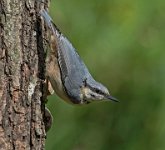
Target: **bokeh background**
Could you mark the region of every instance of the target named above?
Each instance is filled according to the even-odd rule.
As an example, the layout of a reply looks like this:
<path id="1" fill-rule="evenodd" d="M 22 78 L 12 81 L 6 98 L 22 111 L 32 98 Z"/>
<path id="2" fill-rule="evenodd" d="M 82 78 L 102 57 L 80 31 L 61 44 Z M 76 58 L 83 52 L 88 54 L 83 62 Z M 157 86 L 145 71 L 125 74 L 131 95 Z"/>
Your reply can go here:
<path id="1" fill-rule="evenodd" d="M 92 75 L 110 89 L 112 95 L 119 99 L 120 103 L 107 102 L 95 103 L 85 106 L 73 106 L 66 103 L 56 96 L 51 96 L 47 105 L 53 114 L 54 120 L 53 126 L 47 135 L 46 150 L 136 150 L 165 150 L 165 60 L 165 1 L 161 0 L 154 1 L 144 0 L 76 0 L 52 0 L 50 10 L 50 14 L 57 25 L 72 43 L 88 67 Z"/>

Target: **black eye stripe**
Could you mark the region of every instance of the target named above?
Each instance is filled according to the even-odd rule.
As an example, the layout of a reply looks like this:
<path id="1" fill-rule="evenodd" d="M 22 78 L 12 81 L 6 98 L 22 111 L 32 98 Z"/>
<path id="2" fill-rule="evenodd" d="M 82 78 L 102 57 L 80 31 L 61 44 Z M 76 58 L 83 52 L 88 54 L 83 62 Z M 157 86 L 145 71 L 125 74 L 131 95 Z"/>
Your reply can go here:
<path id="1" fill-rule="evenodd" d="M 93 87 L 88 84 L 87 83 L 86 81 L 86 86 L 90 87 L 92 90 L 99 94 L 104 95 L 104 92 L 100 91 L 100 90 Z"/>
<path id="2" fill-rule="evenodd" d="M 98 89 L 94 89 L 96 93 L 101 94 L 103 95 L 104 93 Z"/>
<path id="3" fill-rule="evenodd" d="M 95 88 L 95 92 L 100 94 L 100 90 L 96 89 Z"/>
<path id="4" fill-rule="evenodd" d="M 95 98 L 95 95 L 93 94 L 90 95 Z"/>

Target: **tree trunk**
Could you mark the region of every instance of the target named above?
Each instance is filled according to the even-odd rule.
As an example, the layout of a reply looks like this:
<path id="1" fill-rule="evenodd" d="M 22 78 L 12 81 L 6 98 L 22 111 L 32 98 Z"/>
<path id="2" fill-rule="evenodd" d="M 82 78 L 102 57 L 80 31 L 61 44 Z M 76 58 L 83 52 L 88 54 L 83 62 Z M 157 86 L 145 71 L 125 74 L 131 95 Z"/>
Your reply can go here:
<path id="1" fill-rule="evenodd" d="M 44 116 L 44 108 L 45 110 L 44 101 L 44 82 L 45 78 L 44 74 L 45 70 L 45 54 L 44 50 L 45 46 L 42 40 L 46 33 L 40 22 L 39 11 L 42 4 L 40 4 L 34 0 L 0 0 L 0 149 L 5 150 L 21 150 L 25 149 L 28 150 L 33 149 L 40 150 L 44 149 L 45 141 L 45 128 L 43 120 Z"/>

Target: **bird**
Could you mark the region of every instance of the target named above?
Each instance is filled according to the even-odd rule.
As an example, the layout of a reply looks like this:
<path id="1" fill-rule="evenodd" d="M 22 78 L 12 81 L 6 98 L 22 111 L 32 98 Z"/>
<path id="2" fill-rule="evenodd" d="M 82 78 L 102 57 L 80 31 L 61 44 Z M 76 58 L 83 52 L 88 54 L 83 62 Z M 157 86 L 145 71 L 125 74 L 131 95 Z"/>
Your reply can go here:
<path id="1" fill-rule="evenodd" d="M 89 72 L 89 71 L 82 59 L 80 57 L 77 51 L 73 46 L 69 40 L 65 37 L 57 27 L 48 13 L 45 9 L 40 10 L 40 14 L 46 23 L 46 27 L 47 26 L 50 33 L 50 53 L 49 51 L 46 67 L 46 74 L 51 85 L 56 94 L 61 98 L 67 102 L 71 104 L 76 104 L 80 105 L 84 104 L 88 104 L 92 102 L 99 101 L 110 101 L 118 102 L 118 100 L 110 94 L 107 88 L 102 84 L 96 81 Z"/>

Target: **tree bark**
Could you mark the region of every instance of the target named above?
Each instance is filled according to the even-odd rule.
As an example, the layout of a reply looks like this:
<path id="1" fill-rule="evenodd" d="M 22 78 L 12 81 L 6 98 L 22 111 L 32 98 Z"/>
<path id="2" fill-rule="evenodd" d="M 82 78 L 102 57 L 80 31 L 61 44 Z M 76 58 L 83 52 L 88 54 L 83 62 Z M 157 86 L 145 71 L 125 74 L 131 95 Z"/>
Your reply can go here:
<path id="1" fill-rule="evenodd" d="M 45 51 L 44 53 L 45 45 L 42 40 L 46 33 L 40 22 L 40 18 L 38 14 L 40 9 L 40 4 L 34 0 L 0 0 L 0 149 L 5 150 L 21 150 L 25 149 L 28 150 L 33 149 L 40 150 L 44 149 L 46 133 L 45 135 L 45 128 L 43 119 L 45 106 L 44 105 L 44 98 L 45 62 Z"/>

